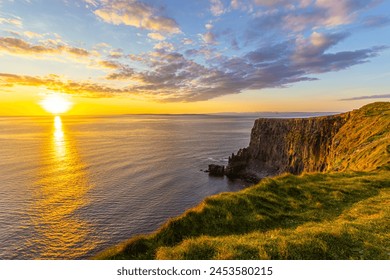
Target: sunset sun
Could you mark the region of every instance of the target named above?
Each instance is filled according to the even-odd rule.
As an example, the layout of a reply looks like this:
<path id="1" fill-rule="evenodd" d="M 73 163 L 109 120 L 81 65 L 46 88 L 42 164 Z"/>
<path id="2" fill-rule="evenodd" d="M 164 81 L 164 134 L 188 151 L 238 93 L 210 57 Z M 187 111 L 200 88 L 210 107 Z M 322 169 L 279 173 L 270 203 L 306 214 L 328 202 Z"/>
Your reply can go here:
<path id="1" fill-rule="evenodd" d="M 60 95 L 50 95 L 46 97 L 40 102 L 40 105 L 48 112 L 54 114 L 61 114 L 66 112 L 71 108 L 72 104 L 71 102 L 64 97 Z"/>

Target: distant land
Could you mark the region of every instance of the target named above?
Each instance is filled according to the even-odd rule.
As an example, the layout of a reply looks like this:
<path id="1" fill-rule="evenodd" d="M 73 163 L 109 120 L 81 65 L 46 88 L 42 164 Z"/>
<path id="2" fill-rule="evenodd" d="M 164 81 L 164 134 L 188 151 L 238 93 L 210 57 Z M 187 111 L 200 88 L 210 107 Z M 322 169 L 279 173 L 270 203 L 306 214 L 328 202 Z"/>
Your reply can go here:
<path id="1" fill-rule="evenodd" d="M 180 216 L 170 220 L 153 234 L 137 236 L 99 254 L 95 259 L 375 259 L 390 259 L 390 102 L 379 102 L 367 105 L 357 110 L 333 116 L 283 120 L 277 119 L 257 119 L 253 128 L 249 147 L 241 150 L 231 158 L 228 167 L 232 169 L 230 176 L 266 175 L 258 184 L 235 193 L 224 193 L 207 198 L 195 208 L 190 209 Z"/>
<path id="2" fill-rule="evenodd" d="M 264 111 L 266 112 L 229 112 L 213 113 L 209 115 L 220 115 L 227 116 L 231 115 L 233 116 L 237 115 L 242 116 L 256 116 L 264 118 L 282 117 L 285 118 L 285 116 L 294 117 L 308 117 L 325 116 L 338 114 L 341 112 L 286 112 L 272 111 L 268 112 Z"/>
<path id="3" fill-rule="evenodd" d="M 333 115 L 341 112 L 280 112 L 276 111 L 274 112 L 230 112 L 208 113 L 193 113 L 195 114 L 187 113 L 182 114 L 178 113 L 171 114 L 167 113 L 149 113 L 123 114 L 121 115 L 134 116 L 143 116 L 141 115 L 152 116 L 154 115 L 159 116 L 203 116 L 201 115 L 208 116 L 243 116 L 247 117 L 250 116 L 261 117 L 268 118 L 266 117 L 275 118 L 273 117 L 282 118 L 286 118 L 286 116 L 293 117 L 307 117 L 324 116 Z"/>

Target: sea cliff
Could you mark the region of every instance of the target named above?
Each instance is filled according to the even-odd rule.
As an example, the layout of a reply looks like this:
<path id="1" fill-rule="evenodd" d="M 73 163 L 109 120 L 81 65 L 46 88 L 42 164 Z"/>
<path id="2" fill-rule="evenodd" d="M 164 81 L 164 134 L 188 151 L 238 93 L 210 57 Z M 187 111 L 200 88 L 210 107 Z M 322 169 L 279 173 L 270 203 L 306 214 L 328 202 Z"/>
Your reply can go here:
<path id="1" fill-rule="evenodd" d="M 332 116 L 296 119 L 260 119 L 256 120 L 251 133 L 250 143 L 248 147 L 240 150 L 229 158 L 229 162 L 226 168 L 226 176 L 233 178 L 240 177 L 254 180 L 284 173 L 300 174 L 306 172 L 342 171 L 347 169 L 357 171 L 372 170 L 389 162 L 389 129 L 390 102 L 383 102 L 371 104 L 350 112 Z"/>

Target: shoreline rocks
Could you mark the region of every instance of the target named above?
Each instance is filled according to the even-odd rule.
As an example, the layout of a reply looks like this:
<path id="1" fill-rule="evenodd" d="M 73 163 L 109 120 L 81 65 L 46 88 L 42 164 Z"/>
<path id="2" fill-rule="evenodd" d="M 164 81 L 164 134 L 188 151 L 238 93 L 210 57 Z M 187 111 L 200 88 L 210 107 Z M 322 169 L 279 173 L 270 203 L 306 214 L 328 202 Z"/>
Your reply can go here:
<path id="1" fill-rule="evenodd" d="M 210 164 L 208 167 L 208 172 L 210 176 L 216 176 L 221 177 L 225 175 L 225 166 L 223 165 Z"/>

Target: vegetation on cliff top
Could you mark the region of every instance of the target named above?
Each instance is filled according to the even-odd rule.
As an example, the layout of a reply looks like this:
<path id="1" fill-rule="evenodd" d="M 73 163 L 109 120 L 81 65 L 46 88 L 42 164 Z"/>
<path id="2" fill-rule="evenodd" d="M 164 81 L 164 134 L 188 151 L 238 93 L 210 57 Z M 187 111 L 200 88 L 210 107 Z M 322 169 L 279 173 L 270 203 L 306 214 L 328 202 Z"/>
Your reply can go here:
<path id="1" fill-rule="evenodd" d="M 337 158 L 344 172 L 310 173 L 299 175 L 283 175 L 262 180 L 259 184 L 236 193 L 224 193 L 207 198 L 200 205 L 169 221 L 153 234 L 136 237 L 101 253 L 95 258 L 102 259 L 390 259 L 390 168 L 389 113 L 390 103 L 374 103 L 351 113 L 351 117 L 360 122 L 345 128 L 345 139 L 339 139 L 340 153 L 349 157 Z M 372 163 L 377 166 L 379 161 L 383 165 L 371 171 Z"/>
<path id="2" fill-rule="evenodd" d="M 372 170 L 385 164 L 389 163 L 390 157 L 390 102 L 377 102 L 365 106 L 360 109 L 350 112 L 348 121 L 341 128 L 333 140 L 333 155 L 330 159 L 329 165 L 333 171 L 350 170 L 365 171 Z"/>
<path id="3" fill-rule="evenodd" d="M 153 235 L 139 236 L 100 254 L 97 258 L 110 259 L 390 259 L 390 167 L 373 172 L 335 173 L 324 174 L 286 175 L 271 179 L 266 179 L 257 185 L 236 193 L 224 193 L 208 198 L 197 207 L 189 210 L 180 217 L 172 219 Z"/>

